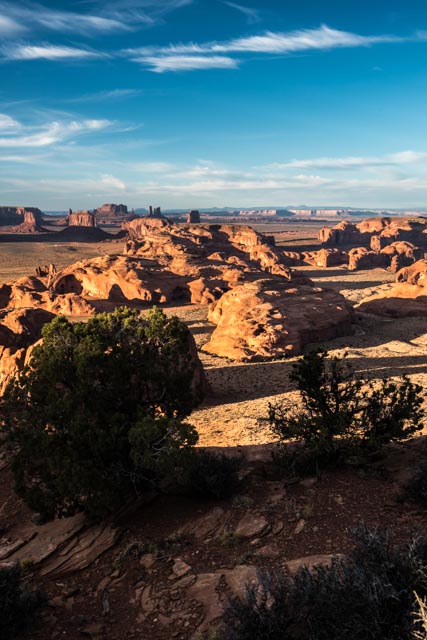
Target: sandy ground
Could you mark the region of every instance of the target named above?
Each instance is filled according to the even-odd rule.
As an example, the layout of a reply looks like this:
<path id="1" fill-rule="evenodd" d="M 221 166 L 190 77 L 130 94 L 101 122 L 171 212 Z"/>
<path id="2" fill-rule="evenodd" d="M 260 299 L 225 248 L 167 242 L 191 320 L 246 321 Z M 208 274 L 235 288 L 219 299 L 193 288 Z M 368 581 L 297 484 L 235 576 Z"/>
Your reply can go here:
<path id="1" fill-rule="evenodd" d="M 168 309 L 167 313 L 174 313 L 187 322 L 201 350 L 200 355 L 212 390 L 204 402 L 190 417 L 199 432 L 201 445 L 229 446 L 267 443 L 274 439 L 267 422 L 268 404 L 282 399 L 291 402 L 297 402 L 298 396 L 289 381 L 289 372 L 296 358 L 251 364 L 237 363 L 202 352 L 204 346 L 215 326 L 207 322 L 207 307 L 188 306 Z M 315 345 L 324 347 L 332 354 L 342 355 L 347 352 L 349 361 L 356 371 L 371 379 L 380 379 L 386 376 L 408 375 L 414 382 L 427 386 L 427 317 L 422 317 L 393 320 L 358 313 L 353 335 L 336 339 L 323 344 Z M 335 288 L 354 303 L 381 288 L 388 287 L 394 279 L 393 275 L 381 269 L 353 272 L 341 268 L 320 270 L 314 267 L 303 267 L 302 270 L 321 286 Z"/>

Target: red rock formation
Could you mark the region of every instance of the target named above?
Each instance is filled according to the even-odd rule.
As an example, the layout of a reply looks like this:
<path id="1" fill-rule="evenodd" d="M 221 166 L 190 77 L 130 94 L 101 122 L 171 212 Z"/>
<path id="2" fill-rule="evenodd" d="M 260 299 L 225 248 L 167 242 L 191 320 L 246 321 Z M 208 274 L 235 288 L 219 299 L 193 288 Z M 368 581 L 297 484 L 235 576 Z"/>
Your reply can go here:
<path id="1" fill-rule="evenodd" d="M 349 260 L 349 254 L 336 248 L 332 249 L 327 249 L 325 248 L 318 251 L 308 252 L 304 252 L 301 254 L 302 260 L 302 264 L 308 264 L 323 268 L 327 268 L 335 266 L 340 266 L 348 264 Z"/>
<path id="2" fill-rule="evenodd" d="M 125 256 L 104 256 L 80 261 L 69 266 L 57 273 L 52 282 L 51 289 L 55 294 L 75 294 L 82 298 L 90 300 L 108 300 L 120 303 L 128 301 L 159 303 L 176 301 L 189 302 L 190 298 L 186 281 L 173 274 L 160 268 L 156 262 Z"/>
<path id="3" fill-rule="evenodd" d="M 19 233 L 36 233 L 47 232 L 41 225 L 42 219 L 42 215 L 39 210 L 31 209 L 22 209 L 23 221 L 18 226 L 10 228 L 12 232 Z"/>
<path id="4" fill-rule="evenodd" d="M 401 283 L 406 283 L 418 286 L 424 288 L 427 286 L 427 259 L 422 259 L 409 266 L 405 267 L 398 271 L 396 275 L 396 282 Z"/>
<path id="5" fill-rule="evenodd" d="M 200 212 L 196 210 L 192 210 L 187 214 L 186 218 L 186 222 L 190 224 L 197 224 L 201 222 L 200 217 Z"/>
<path id="6" fill-rule="evenodd" d="M 71 212 L 68 216 L 68 226 L 71 227 L 75 226 L 80 227 L 88 227 L 92 228 L 97 226 L 96 223 L 96 219 L 94 214 L 87 211 L 80 211 L 76 212 Z"/>
<path id="7" fill-rule="evenodd" d="M 352 309 L 343 296 L 336 292 L 302 284 L 289 282 L 284 279 L 275 278 L 259 280 L 241 285 L 225 294 L 210 307 L 208 319 L 217 325 L 208 343 L 202 348 L 212 354 L 243 361 L 261 360 L 299 354 L 304 344 L 325 340 L 352 333 Z"/>
<path id="8" fill-rule="evenodd" d="M 358 304 L 357 309 L 363 312 L 392 317 L 402 317 L 422 315 L 426 315 L 427 311 L 427 259 L 422 259 L 407 267 L 400 269 L 396 275 L 396 283 L 393 287 L 380 291 L 376 294 L 365 298 Z"/>
<path id="9" fill-rule="evenodd" d="M 0 394 L 4 391 L 8 381 L 14 376 L 23 368 L 26 361 L 27 351 L 31 346 L 41 338 L 41 330 L 44 325 L 52 320 L 55 316 L 51 313 L 42 309 L 17 309 L 1 314 L 0 319 Z"/>
<path id="10" fill-rule="evenodd" d="M 358 247 L 349 251 L 349 259 L 348 270 L 356 270 L 380 268 L 386 269 L 389 263 L 387 256 L 382 254 L 371 251 L 364 247 Z"/>
<path id="11" fill-rule="evenodd" d="M 128 232 L 130 238 L 135 239 L 140 238 L 151 233 L 156 230 L 161 230 L 171 225 L 166 218 L 135 218 L 133 221 L 122 223 L 122 228 Z"/>
<path id="12" fill-rule="evenodd" d="M 398 241 L 406 241 L 418 246 L 427 247 L 427 219 L 421 218 L 406 218 L 402 217 L 396 218 L 384 217 L 365 220 L 355 225 L 348 222 L 343 222 L 331 228 L 325 227 L 319 232 L 319 241 L 326 246 L 343 245 L 349 245 L 365 247 L 370 247 L 377 252 L 386 246 Z"/>
<path id="13" fill-rule="evenodd" d="M 356 225 L 347 221 L 343 221 L 331 228 L 325 226 L 319 231 L 318 238 L 321 243 L 326 246 L 347 245 L 358 245 L 362 246 L 369 242 L 371 233 L 365 232 L 360 232 Z"/>
<path id="14" fill-rule="evenodd" d="M 93 314 L 94 308 L 81 297 L 75 294 L 59 295 L 51 291 L 48 286 L 49 280 L 49 275 L 44 281 L 34 276 L 28 276 L 20 279 L 10 284 L 4 284 L 0 286 L 0 309 L 14 309 L 35 308 L 44 309 L 51 312 L 68 316 L 88 316 Z"/>

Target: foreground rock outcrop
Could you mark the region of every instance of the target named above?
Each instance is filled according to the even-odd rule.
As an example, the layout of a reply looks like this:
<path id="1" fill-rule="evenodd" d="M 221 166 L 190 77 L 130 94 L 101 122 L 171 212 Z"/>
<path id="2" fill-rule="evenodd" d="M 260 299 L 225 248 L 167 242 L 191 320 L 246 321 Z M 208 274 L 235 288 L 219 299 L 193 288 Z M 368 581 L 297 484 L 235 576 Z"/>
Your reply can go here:
<path id="1" fill-rule="evenodd" d="M 3 311 L 0 316 L 0 393 L 3 393 L 8 381 L 18 373 L 24 366 L 29 356 L 29 352 L 34 344 L 41 338 L 41 333 L 42 327 L 53 319 L 55 315 L 43 309 L 15 309 L 17 310 Z"/>
<path id="2" fill-rule="evenodd" d="M 94 307 L 80 296 L 73 292 L 57 293 L 52 290 L 49 285 L 49 280 L 53 277 L 49 273 L 44 277 L 28 276 L 19 279 L 12 283 L 6 283 L 0 286 L 0 310 L 27 309 L 44 309 L 53 313 L 69 316 L 87 316 L 92 315 L 94 311 Z"/>
<path id="3" fill-rule="evenodd" d="M 343 296 L 332 290 L 327 290 L 303 284 L 282 282 L 277 279 L 266 279 L 242 285 L 223 295 L 220 300 L 210 307 L 208 319 L 217 325 L 209 342 L 202 348 L 209 353 L 242 361 L 250 361 L 299 354 L 306 343 L 326 340 L 352 333 L 353 311 Z"/>

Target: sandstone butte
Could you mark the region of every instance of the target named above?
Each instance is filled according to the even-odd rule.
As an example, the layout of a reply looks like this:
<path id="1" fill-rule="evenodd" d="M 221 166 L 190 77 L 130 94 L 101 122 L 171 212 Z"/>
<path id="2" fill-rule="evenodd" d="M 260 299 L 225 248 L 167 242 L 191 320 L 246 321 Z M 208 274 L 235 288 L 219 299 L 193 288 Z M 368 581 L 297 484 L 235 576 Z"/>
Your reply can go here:
<path id="1" fill-rule="evenodd" d="M 208 352 L 242 361 L 251 361 L 283 356 L 299 354 L 305 344 L 333 338 L 352 333 L 353 312 L 342 295 L 332 290 L 327 290 L 296 282 L 267 278 L 242 285 L 226 293 L 216 302 L 210 306 L 208 319 L 217 325 L 208 343 L 202 348 Z"/>
<path id="2" fill-rule="evenodd" d="M 406 241 L 421 247 L 427 247 L 427 218 L 397 218 L 384 217 L 368 219 L 356 224 L 344 220 L 331 228 L 323 227 L 319 232 L 318 239 L 324 246 L 357 246 L 370 247 L 377 251 L 394 242 Z"/>
<path id="3" fill-rule="evenodd" d="M 396 282 L 393 286 L 381 291 L 374 295 L 363 299 L 357 306 L 357 310 L 362 312 L 391 317 L 405 317 L 422 315 L 426 315 L 427 311 L 427 259 L 421 259 L 410 265 L 399 270 L 396 274 Z"/>
<path id="4" fill-rule="evenodd" d="M 146 304 L 214 304 L 208 316 L 217 326 L 206 348 L 217 355 L 240 359 L 272 358 L 299 353 L 306 342 L 328 339 L 351 332 L 352 308 L 339 293 L 315 287 L 309 279 L 297 272 L 292 272 L 286 264 L 288 258 L 274 245 L 274 239 L 266 237 L 247 226 L 233 225 L 174 225 L 163 219 L 134 219 L 123 225 L 128 234 L 123 255 L 110 255 L 79 261 L 56 273 L 51 269 L 37 270 L 38 276 L 29 276 L 0 286 L 0 308 L 6 318 L 10 310 L 31 309 L 69 316 L 88 316 L 105 307 L 106 300 L 112 305 L 125 303 Z M 330 251 L 336 260 L 342 260 L 341 252 Z M 23 355 L 19 354 L 16 367 L 23 363 Z"/>

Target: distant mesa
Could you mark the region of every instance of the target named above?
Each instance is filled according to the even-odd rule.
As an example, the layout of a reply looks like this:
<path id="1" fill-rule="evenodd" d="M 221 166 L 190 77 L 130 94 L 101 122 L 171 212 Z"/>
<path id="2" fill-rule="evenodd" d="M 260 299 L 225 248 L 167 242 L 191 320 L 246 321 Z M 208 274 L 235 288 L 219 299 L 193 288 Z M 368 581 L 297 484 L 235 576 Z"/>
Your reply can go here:
<path id="1" fill-rule="evenodd" d="M 148 212 L 146 217 L 151 218 L 162 218 L 163 216 L 161 212 L 161 207 L 154 207 L 150 205 L 148 211 Z"/>
<path id="2" fill-rule="evenodd" d="M 123 204 L 112 204 L 108 203 L 102 205 L 93 211 L 93 213 L 98 223 L 107 224 L 124 222 L 133 219 L 135 216 L 134 209 L 130 213 L 127 206 Z"/>
<path id="3" fill-rule="evenodd" d="M 189 224 L 196 224 L 201 222 L 200 213 L 198 210 L 192 210 L 190 211 L 189 211 L 186 217 L 186 222 Z"/>
<path id="4" fill-rule="evenodd" d="M 71 227 L 75 226 L 82 227 L 88 227 L 93 228 L 97 226 L 95 214 L 88 211 L 81 211 L 73 212 L 70 208 L 68 216 L 68 226 Z"/>
<path id="5" fill-rule="evenodd" d="M 41 210 L 35 207 L 9 206 L 0 206 L 0 227 L 8 227 L 7 231 L 17 233 L 32 233 L 45 232 L 46 230 L 42 227 L 43 217 Z"/>
<path id="6" fill-rule="evenodd" d="M 260 218 L 274 218 L 293 217 L 294 213 L 288 210 L 284 209 L 249 209 L 245 210 L 240 210 L 239 214 L 241 217 Z"/>

